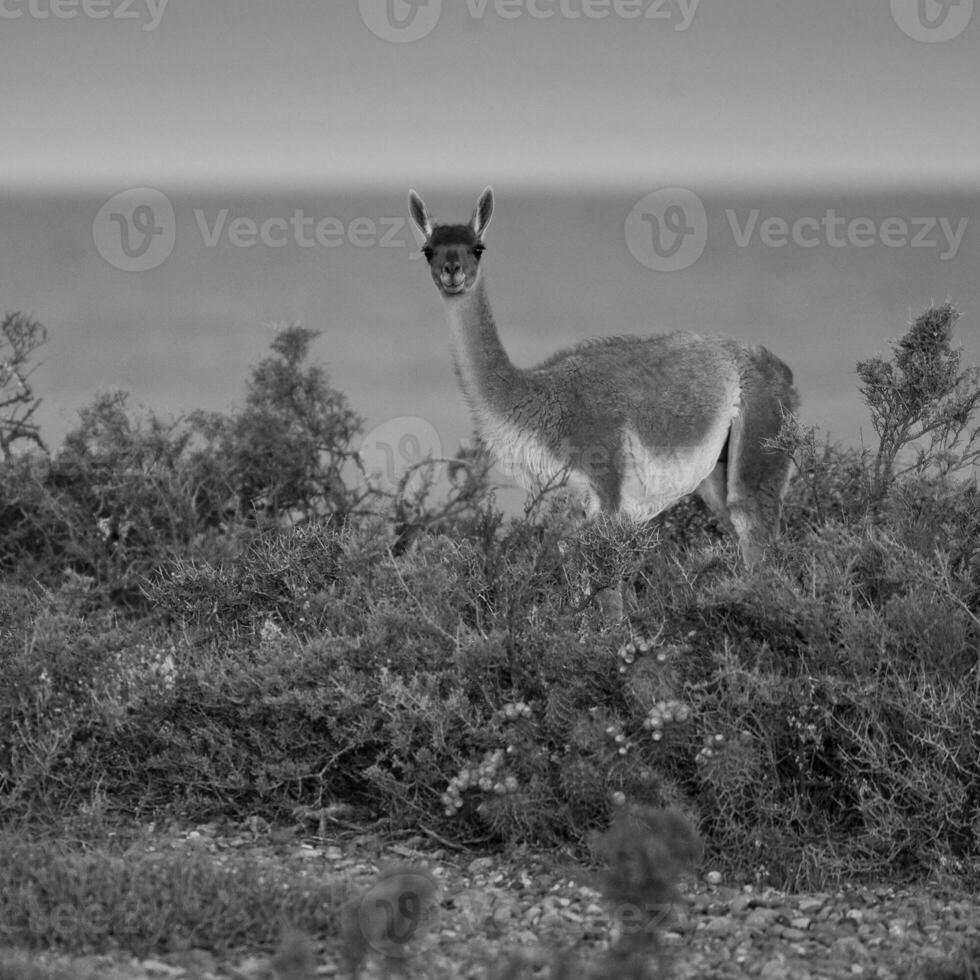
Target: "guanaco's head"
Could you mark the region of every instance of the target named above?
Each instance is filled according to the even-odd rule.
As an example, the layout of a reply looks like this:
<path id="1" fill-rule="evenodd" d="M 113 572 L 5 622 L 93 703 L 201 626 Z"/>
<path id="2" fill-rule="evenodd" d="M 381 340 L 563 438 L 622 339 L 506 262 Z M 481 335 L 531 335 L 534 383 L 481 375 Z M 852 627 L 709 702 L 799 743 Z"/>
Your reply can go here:
<path id="1" fill-rule="evenodd" d="M 485 248 L 483 236 L 491 219 L 493 208 L 493 192 L 488 186 L 480 197 L 469 224 L 456 225 L 434 224 L 423 201 L 413 189 L 409 193 L 409 207 L 411 216 L 424 238 L 422 251 L 428 263 L 432 278 L 443 296 L 460 295 L 472 289 L 478 279 L 481 256 Z"/>

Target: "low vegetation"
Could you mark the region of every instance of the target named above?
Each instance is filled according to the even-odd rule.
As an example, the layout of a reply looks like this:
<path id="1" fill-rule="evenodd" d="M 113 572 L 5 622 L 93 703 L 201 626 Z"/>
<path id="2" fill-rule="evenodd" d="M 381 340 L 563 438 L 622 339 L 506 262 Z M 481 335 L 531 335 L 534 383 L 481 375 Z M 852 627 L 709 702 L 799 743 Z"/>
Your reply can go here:
<path id="1" fill-rule="evenodd" d="M 314 933 L 342 931 L 338 902 L 316 894 L 226 882 L 211 869 L 160 860 L 135 877 L 129 865 L 88 866 L 84 851 L 38 849 L 37 827 L 56 825 L 85 841 L 119 819 L 317 821 L 341 813 L 351 822 L 378 820 L 460 844 L 564 846 L 610 862 L 609 895 L 647 887 L 668 903 L 674 877 L 636 883 L 615 872 L 648 860 L 630 852 L 625 813 L 680 868 L 700 853 L 729 880 L 815 890 L 854 880 L 920 881 L 941 874 L 975 884 L 980 870 L 980 501 L 972 474 L 978 458 L 978 373 L 962 366 L 952 338 L 957 312 L 947 304 L 919 316 L 887 357 L 862 361 L 856 371 L 880 444 L 876 451 L 842 449 L 788 418 L 774 449 L 792 455 L 799 471 L 787 501 L 784 534 L 766 565 L 748 573 L 737 563 L 735 547 L 695 502 L 681 504 L 647 528 L 604 522 L 576 534 L 560 491 L 537 494 L 521 519 L 505 517 L 496 506 L 486 460 L 464 454 L 440 484 L 442 462 L 421 467 L 393 493 L 362 472 L 355 449 L 361 422 L 321 368 L 308 364 L 312 331 L 284 329 L 249 379 L 244 407 L 234 415 L 195 414 L 176 422 L 133 416 L 122 393 L 97 397 L 57 452 L 48 452 L 31 420 L 33 394 L 23 386 L 40 327 L 19 315 L 3 321 L 7 347 L 0 382 L 0 663 L 0 820 L 18 833 L 0 840 L 7 880 L 0 943 L 97 949 L 110 933 L 136 949 L 166 948 L 175 935 L 206 927 L 193 916 L 198 902 L 220 911 L 229 893 L 254 895 L 269 917 L 234 902 L 193 942 L 219 950 L 286 920 Z M 145 910 L 129 933 L 107 920 L 42 925 L 18 915 L 19 889 Z M 588 584 L 618 574 L 630 582 L 630 624 L 604 631 Z M 620 947 L 618 976 L 633 975 L 637 950 Z"/>

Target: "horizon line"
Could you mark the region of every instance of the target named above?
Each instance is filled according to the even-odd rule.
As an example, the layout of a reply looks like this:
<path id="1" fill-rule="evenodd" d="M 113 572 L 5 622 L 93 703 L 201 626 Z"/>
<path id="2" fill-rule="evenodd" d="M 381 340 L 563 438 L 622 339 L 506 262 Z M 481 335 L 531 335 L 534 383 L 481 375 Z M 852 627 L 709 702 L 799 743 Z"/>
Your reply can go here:
<path id="1" fill-rule="evenodd" d="M 151 187 L 175 194 L 316 192 L 341 190 L 375 194 L 385 193 L 397 188 L 406 194 L 410 187 L 437 188 L 448 193 L 477 193 L 488 184 L 511 193 L 551 194 L 561 196 L 584 192 L 593 193 L 644 192 L 652 188 L 681 187 L 708 194 L 720 191 L 754 193 L 810 192 L 980 194 L 980 177 L 946 176 L 935 178 L 894 176 L 889 179 L 874 175 L 860 178 L 852 176 L 761 175 L 741 178 L 714 176 L 694 179 L 665 174 L 658 177 L 624 175 L 606 179 L 586 176 L 558 180 L 489 173 L 478 179 L 439 176 L 381 177 L 280 178 L 203 175 L 194 179 L 147 175 L 131 178 L 97 178 L 81 181 L 11 177 L 0 178 L 0 191 L 21 196 L 91 196 L 116 193 L 138 187 Z"/>

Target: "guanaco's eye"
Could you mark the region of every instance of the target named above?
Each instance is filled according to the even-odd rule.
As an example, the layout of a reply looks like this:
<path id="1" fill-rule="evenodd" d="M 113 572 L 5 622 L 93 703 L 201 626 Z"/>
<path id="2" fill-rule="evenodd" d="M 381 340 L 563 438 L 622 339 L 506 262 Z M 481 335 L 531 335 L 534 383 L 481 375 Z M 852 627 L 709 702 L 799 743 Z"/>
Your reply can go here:
<path id="1" fill-rule="evenodd" d="M 473 246 L 472 252 L 478 257 L 482 255 L 486 248 L 485 244 L 478 243 Z"/>
<path id="2" fill-rule="evenodd" d="M 427 261 L 432 259 L 434 251 L 430 246 L 423 246 L 421 251 Z"/>

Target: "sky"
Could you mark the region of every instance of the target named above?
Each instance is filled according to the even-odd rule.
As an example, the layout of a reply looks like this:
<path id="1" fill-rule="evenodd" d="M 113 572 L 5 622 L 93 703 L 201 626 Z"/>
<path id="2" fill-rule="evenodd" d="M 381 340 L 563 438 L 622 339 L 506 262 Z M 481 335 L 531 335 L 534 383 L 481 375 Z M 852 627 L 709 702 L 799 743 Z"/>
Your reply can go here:
<path id="1" fill-rule="evenodd" d="M 493 181 L 541 188 L 678 181 L 748 186 L 975 185 L 980 171 L 980 19 L 971 0 L 866 0 L 832 3 L 809 0 L 26 0 L 0 0 L 0 187 L 36 190 L 149 186 L 422 185 L 480 186 Z"/>

